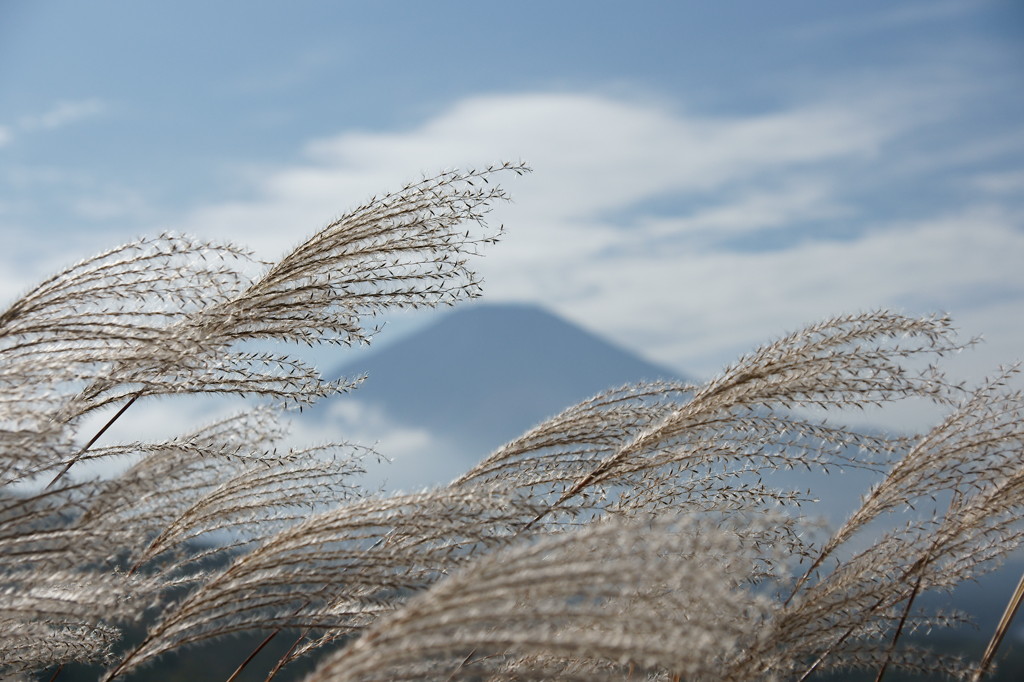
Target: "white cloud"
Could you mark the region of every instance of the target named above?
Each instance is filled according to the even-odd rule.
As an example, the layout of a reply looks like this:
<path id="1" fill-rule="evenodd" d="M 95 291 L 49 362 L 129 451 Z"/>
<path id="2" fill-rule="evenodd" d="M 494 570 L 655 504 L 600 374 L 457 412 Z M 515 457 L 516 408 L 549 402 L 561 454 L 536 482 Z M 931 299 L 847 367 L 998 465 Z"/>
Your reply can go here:
<path id="1" fill-rule="evenodd" d="M 979 189 L 997 195 L 1009 195 L 1024 196 L 1024 171 L 1007 171 L 1003 172 L 984 173 L 973 179 L 973 184 Z"/>
<path id="2" fill-rule="evenodd" d="M 890 148 L 916 121 L 906 92 L 889 100 L 882 91 L 846 99 L 841 105 L 825 100 L 749 116 L 704 116 L 659 105 L 588 94 L 489 95 L 466 99 L 416 129 L 386 133 L 352 132 L 308 143 L 305 163 L 268 172 L 260 183 L 257 200 L 204 207 L 188 217 L 189 231 L 224 236 L 257 246 L 267 256 L 281 251 L 346 206 L 401 184 L 417 171 L 525 157 L 537 171 L 532 176 L 507 181 L 515 203 L 500 208 L 494 217 L 509 226 L 508 237 L 479 263 L 491 300 L 536 300 L 659 361 L 704 375 L 771 337 L 828 315 L 888 306 L 922 314 L 939 308 L 970 317 L 970 335 L 986 330 L 987 310 L 999 315 L 995 301 L 1024 303 L 1022 216 L 991 202 L 993 193 L 1020 181 L 1014 172 L 977 180 L 989 192 L 973 204 L 900 222 L 860 213 L 842 189 L 853 178 L 861 188 Z M 992 321 L 1004 338 L 995 345 L 1004 350 L 1024 340 L 1024 322 Z M 737 248 L 732 242 L 770 233 L 779 235 L 769 248 Z M 829 229 L 832 220 L 851 225 L 840 238 Z M 668 207 L 648 215 L 649 203 L 668 199 Z M 909 169 L 905 147 L 898 161 Z"/>
<path id="3" fill-rule="evenodd" d="M 59 102 L 49 109 L 41 113 L 23 117 L 18 121 L 21 129 L 31 131 L 57 129 L 100 114 L 106 110 L 105 103 L 96 98 L 81 100 L 72 100 Z"/>
<path id="4" fill-rule="evenodd" d="M 698 116 L 642 103 L 626 102 L 595 95 L 553 94 L 487 95 L 464 100 L 436 119 L 416 130 L 397 134 L 348 134 L 312 143 L 307 149 L 313 158 L 334 168 L 376 173 L 406 167 L 430 170 L 439 163 L 472 164 L 507 158 L 526 158 L 544 177 L 525 193 L 517 193 L 517 203 L 541 204 L 547 217 L 572 216 L 616 209 L 645 198 L 678 191 L 703 191 L 778 169 L 872 154 L 898 124 L 872 111 L 852 112 L 841 106 L 811 105 L 777 113 L 730 118 Z M 280 189 L 283 181 L 296 181 L 308 188 L 309 175 L 288 173 L 273 184 Z"/>
<path id="5" fill-rule="evenodd" d="M 592 252 L 608 245 L 608 238 L 592 220 L 605 212 L 627 210 L 646 200 L 667 195 L 695 195 L 769 177 L 778 186 L 780 173 L 809 173 L 820 166 L 869 157 L 899 129 L 901 118 L 867 103 L 862 112 L 831 104 L 809 105 L 775 113 L 729 118 L 696 116 L 653 105 L 625 102 L 596 95 L 525 94 L 481 96 L 465 100 L 417 129 L 398 133 L 350 133 L 311 142 L 306 149 L 308 163 L 266 172 L 257 189 L 258 199 L 202 207 L 184 222 L 189 230 L 244 241 L 267 255 L 276 255 L 346 207 L 403 183 L 418 172 L 429 173 L 439 168 L 525 158 L 538 170 L 534 176 L 513 183 L 514 207 L 499 214 L 515 229 L 503 253 L 508 257 L 521 241 L 525 257 L 558 259 L 567 253 Z M 748 200 L 767 201 L 756 189 L 744 193 Z M 815 182 L 800 190 L 805 196 L 823 183 Z"/>
<path id="6" fill-rule="evenodd" d="M 597 319 L 618 341 L 631 345 L 631 339 L 647 339 L 644 348 L 653 358 L 703 374 L 712 373 L 735 357 L 774 336 L 831 315 L 886 306 L 921 315 L 933 311 L 970 314 L 972 322 L 980 322 L 988 305 L 1002 306 L 1008 296 L 1019 305 L 1024 299 L 1024 275 L 1017 265 L 1024 261 L 1024 236 L 1018 228 L 1020 215 L 990 214 L 982 211 L 917 223 L 881 227 L 845 240 L 806 240 L 785 249 L 757 252 L 689 248 L 685 242 L 676 248 L 634 254 L 605 261 L 603 271 L 617 274 L 613 282 L 597 269 L 567 268 L 562 275 L 569 280 L 565 290 L 585 292 L 576 298 L 561 301 L 560 309 L 581 322 Z M 1011 323 L 1016 340 L 1023 337 L 1020 323 Z M 1009 332 L 1005 319 L 997 326 Z"/>
<path id="7" fill-rule="evenodd" d="M 712 239 L 732 238 L 768 229 L 791 227 L 794 223 L 834 218 L 850 214 L 852 210 L 835 199 L 835 189 L 815 176 L 790 178 L 783 184 L 774 187 L 769 183 L 752 189 L 741 188 L 709 206 L 698 208 L 688 215 L 667 218 L 640 219 L 635 223 L 649 237 L 676 238 L 683 235 L 691 239 L 701 233 Z"/>
<path id="8" fill-rule="evenodd" d="M 367 475 L 364 483 L 369 489 L 384 488 L 391 491 L 404 490 L 409 491 L 431 485 L 448 483 L 468 468 L 453 447 L 442 438 L 424 429 L 398 423 L 377 407 L 360 401 L 357 397 L 340 397 L 330 400 L 325 406 L 325 414 L 315 419 L 295 419 L 291 441 L 297 444 L 344 441 L 369 446 L 386 459 L 381 461 L 365 460 Z"/>
<path id="9" fill-rule="evenodd" d="M 976 201 L 899 220 L 860 211 L 846 187 L 853 182 L 861 192 L 877 170 L 889 167 L 890 150 L 898 144 L 901 174 L 911 173 L 915 161 L 901 136 L 935 109 L 912 106 L 912 89 L 891 98 L 884 91 L 848 94 L 842 101 L 824 98 L 753 115 L 708 116 L 655 103 L 617 99 L 595 94 L 495 94 L 465 99 L 418 127 L 398 132 L 351 132 L 307 143 L 304 161 L 286 167 L 251 169 L 251 198 L 197 207 L 177 222 L 177 229 L 254 246 L 262 256 L 275 257 L 347 208 L 438 168 L 524 158 L 537 170 L 532 176 L 504 179 L 515 203 L 498 209 L 493 219 L 508 226 L 507 238 L 479 262 L 489 300 L 535 300 L 654 359 L 703 376 L 770 337 L 833 314 L 888 306 L 921 313 L 941 308 L 955 314 L 970 335 L 988 331 L 994 342 L 981 356 L 987 368 L 1011 359 L 1006 353 L 1024 347 L 1024 321 L 1010 312 L 1024 304 L 1022 215 L 1013 212 L 1008 198 L 1021 179 L 1015 171 L 978 177 Z M 844 224 L 842 236 L 831 227 Z"/>
<path id="10" fill-rule="evenodd" d="M 12 143 L 18 133 L 26 133 L 55 130 L 88 118 L 96 117 L 107 111 L 107 105 L 102 100 L 95 98 L 81 100 L 72 100 L 59 102 L 49 109 L 40 113 L 23 116 L 16 121 L 0 125 L 0 148 Z"/>

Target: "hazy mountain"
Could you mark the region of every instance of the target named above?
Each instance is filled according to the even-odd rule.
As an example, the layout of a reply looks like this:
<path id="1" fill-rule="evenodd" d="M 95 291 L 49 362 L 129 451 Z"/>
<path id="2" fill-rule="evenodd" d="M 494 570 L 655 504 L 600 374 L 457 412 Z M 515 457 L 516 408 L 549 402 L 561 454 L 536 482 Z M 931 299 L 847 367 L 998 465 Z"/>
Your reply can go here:
<path id="1" fill-rule="evenodd" d="M 461 307 L 420 332 L 337 369 L 333 376 L 369 376 L 352 396 L 355 400 L 381 408 L 393 420 L 407 426 L 424 428 L 453 442 L 460 448 L 483 455 L 546 418 L 605 389 L 645 379 L 681 378 L 678 373 L 647 361 L 537 306 L 510 304 L 480 304 Z"/>
<path id="2" fill-rule="evenodd" d="M 652 363 L 535 305 L 478 304 L 459 308 L 423 330 L 338 368 L 333 376 L 369 375 L 366 381 L 350 395 L 336 400 L 334 417 L 348 434 L 361 435 L 366 440 L 365 422 L 377 421 L 378 430 L 369 432 L 370 441 L 383 438 L 381 452 L 396 461 L 375 471 L 374 481 L 385 481 L 390 489 L 445 483 L 460 474 L 494 449 L 548 417 L 603 390 L 646 379 L 683 379 L 678 372 Z M 806 471 L 782 471 L 770 476 L 770 480 L 783 488 L 810 489 L 823 500 L 817 512 L 837 522 L 852 508 L 873 480 L 863 472 L 852 470 L 829 477 Z M 417 447 L 403 447 L 386 442 L 388 430 L 416 429 L 431 436 Z M 359 412 L 337 413 L 344 405 L 361 407 Z"/>

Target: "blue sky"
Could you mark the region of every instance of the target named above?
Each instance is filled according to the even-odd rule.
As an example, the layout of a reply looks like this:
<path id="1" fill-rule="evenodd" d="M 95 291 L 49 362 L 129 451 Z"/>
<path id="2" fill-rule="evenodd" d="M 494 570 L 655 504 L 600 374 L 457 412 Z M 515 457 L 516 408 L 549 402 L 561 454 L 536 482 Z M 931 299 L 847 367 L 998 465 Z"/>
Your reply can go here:
<path id="1" fill-rule="evenodd" d="M 965 376 L 978 377 L 1024 353 L 1024 5 L 1009 0 L 958 2 L 513 2 L 96 2 L 0 0 L 0 295 L 7 300 L 59 266 L 138 235 L 173 230 L 236 240 L 272 257 L 364 198 L 444 168 L 525 159 L 536 172 L 504 182 L 516 201 L 496 212 L 509 234 L 481 263 L 487 300 L 535 301 L 662 364 L 702 377 L 767 339 L 829 315 L 887 307 L 911 313 L 949 312 L 967 336 L 984 335 L 989 342 L 957 362 Z"/>

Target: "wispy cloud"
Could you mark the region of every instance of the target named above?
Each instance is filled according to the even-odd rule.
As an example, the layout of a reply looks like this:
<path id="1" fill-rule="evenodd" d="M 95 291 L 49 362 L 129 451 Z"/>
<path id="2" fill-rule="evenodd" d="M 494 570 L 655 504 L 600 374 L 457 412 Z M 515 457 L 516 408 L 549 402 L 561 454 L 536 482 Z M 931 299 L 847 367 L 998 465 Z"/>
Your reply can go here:
<path id="1" fill-rule="evenodd" d="M 974 186 L 986 192 L 998 195 L 1011 195 L 1024 196 L 1024 170 L 1014 170 L 1001 172 L 983 173 L 973 179 Z"/>
<path id="2" fill-rule="evenodd" d="M 91 192 L 70 199 L 70 207 L 76 215 L 84 219 L 94 221 L 101 221 L 124 217 L 143 218 L 150 218 L 153 209 L 142 195 L 126 188 L 117 186 L 90 187 Z"/>
<path id="3" fill-rule="evenodd" d="M 474 165 L 502 159 L 527 158 L 539 173 L 516 186 L 514 216 L 517 232 L 546 243 L 546 254 L 558 259 L 568 252 L 591 252 L 602 247 L 599 227 L 583 224 L 609 214 L 635 210 L 643 203 L 663 197 L 701 197 L 739 186 L 746 201 L 772 202 L 759 188 L 767 178 L 769 192 L 786 183 L 781 174 L 815 173 L 820 166 L 869 158 L 900 128 L 900 118 L 873 111 L 853 111 L 838 105 L 810 105 L 762 115 L 726 118 L 708 117 L 589 94 L 520 94 L 468 98 L 419 128 L 399 133 L 350 133 L 311 142 L 306 148 L 308 163 L 266 172 L 256 189 L 258 200 L 205 206 L 189 217 L 188 224 L 228 236 L 244 235 L 266 251 L 278 251 L 338 211 L 339 200 L 354 204 L 378 191 L 409 179 L 410 172 L 433 172 L 439 165 Z M 811 202 L 815 190 L 789 187 L 790 201 Z M 719 206 L 720 220 L 728 220 L 725 206 Z M 531 246 L 531 258 L 544 256 Z M 818 196 L 823 211 L 828 197 Z M 585 230 L 588 239 L 578 240 L 580 230 Z M 731 228 L 740 228 L 734 216 Z"/>
<path id="4" fill-rule="evenodd" d="M 22 116 L 15 121 L 9 121 L 0 125 L 0 148 L 12 143 L 22 134 L 56 130 L 73 124 L 83 120 L 99 116 L 108 110 L 106 103 L 96 98 L 89 99 L 61 101 L 44 111 Z"/>
<path id="5" fill-rule="evenodd" d="M 970 312 L 970 322 L 983 325 L 989 301 L 1024 300 L 1024 279 L 1017 273 L 1024 256 L 1021 217 L 1010 205 L 992 204 L 992 190 L 1015 182 L 1014 174 L 977 180 L 991 190 L 964 204 L 933 203 L 914 218 L 894 218 L 858 208 L 858 196 L 893 189 L 871 185 L 874 173 L 885 183 L 889 147 L 900 146 L 900 163 L 907 163 L 906 135 L 914 129 L 916 113 L 902 94 L 891 101 L 880 95 L 805 103 L 747 116 L 709 116 L 656 104 L 589 94 L 522 94 L 472 96 L 418 127 L 404 132 L 349 133 L 308 143 L 305 163 L 266 172 L 255 189 L 256 199 L 201 207 L 183 221 L 188 230 L 243 241 L 272 257 L 348 206 L 442 164 L 468 165 L 526 157 L 538 172 L 510 186 L 515 201 L 494 216 L 510 227 L 507 238 L 481 262 L 491 300 L 537 300 L 664 363 L 704 375 L 770 336 L 831 314 L 887 306 L 923 313 L 938 309 Z M 1002 331 L 1024 341 L 1024 323 Z"/>
<path id="6" fill-rule="evenodd" d="M 275 63 L 269 66 L 263 62 L 253 65 L 252 74 L 241 78 L 233 86 L 235 90 L 244 94 L 263 93 L 282 93 L 311 81 L 342 58 L 338 53 L 343 49 L 337 45 L 327 46 L 307 47 L 286 59 L 285 63 Z"/>
<path id="7" fill-rule="evenodd" d="M 18 122 L 20 128 L 27 131 L 46 130 L 54 130 L 103 113 L 106 109 L 106 104 L 97 98 L 92 99 L 65 101 L 59 102 L 46 111 L 36 114 L 22 117 Z"/>
<path id="8" fill-rule="evenodd" d="M 564 303 L 567 310 L 577 310 L 582 320 L 614 309 L 602 317 L 615 326 L 614 336 L 624 341 L 644 329 L 649 351 L 661 359 L 712 370 L 766 338 L 827 315 L 884 306 L 920 313 L 938 310 L 977 315 L 991 305 L 999 305 L 1009 298 L 1024 303 L 1024 277 L 1014 263 L 1024 262 L 1024 235 L 1019 228 L 1024 216 L 979 210 L 903 224 L 880 225 L 849 239 L 806 239 L 782 249 L 746 251 L 676 247 L 615 259 L 616 282 L 603 283 L 599 271 L 567 268 L 568 289 L 583 292 L 576 300 Z M 623 280 L 633 280 L 633 286 L 615 286 Z"/>
<path id="9" fill-rule="evenodd" d="M 652 358 L 692 374 L 705 375 L 769 337 L 831 314 L 884 306 L 922 313 L 942 309 L 958 315 L 970 335 L 989 331 L 995 341 L 982 364 L 990 368 L 1024 345 L 1024 322 L 1006 312 L 1024 304 L 1022 205 L 1014 198 L 1020 179 L 1017 170 L 974 170 L 955 181 L 964 190 L 952 198 L 930 187 L 931 199 L 887 215 L 885 202 L 871 206 L 872 197 L 900 195 L 890 182 L 917 183 L 947 150 L 913 146 L 918 127 L 942 114 L 935 107 L 915 106 L 912 86 L 899 93 L 885 87 L 837 98 L 826 94 L 759 113 L 713 115 L 655 102 L 586 93 L 492 94 L 465 98 L 421 125 L 403 131 L 349 132 L 308 142 L 298 164 L 245 169 L 251 179 L 245 198 L 199 206 L 172 221 L 162 216 L 159 226 L 243 243 L 272 259 L 347 208 L 441 166 L 469 166 L 525 157 L 537 171 L 530 176 L 508 180 L 514 203 L 498 209 L 492 220 L 508 225 L 507 237 L 479 263 L 489 300 L 535 300 Z M 145 215 L 134 194 L 98 195 L 76 206 L 76 212 L 104 218 L 125 213 Z M 54 109 L 33 124 L 42 127 L 65 124 L 103 110 L 95 105 Z M 967 170 L 941 163 L 944 174 Z M 988 142 L 978 137 L 973 146 L 981 150 Z M 927 103 L 935 94 L 921 91 Z"/>
<path id="10" fill-rule="evenodd" d="M 823 38 L 860 33 L 876 33 L 881 30 L 911 28 L 934 22 L 961 20 L 964 15 L 978 11 L 980 3 L 969 0 L 945 0 L 928 2 L 908 3 L 883 7 L 871 13 L 864 13 L 857 16 L 845 16 L 840 19 L 811 23 L 798 28 L 797 32 L 801 35 Z"/>

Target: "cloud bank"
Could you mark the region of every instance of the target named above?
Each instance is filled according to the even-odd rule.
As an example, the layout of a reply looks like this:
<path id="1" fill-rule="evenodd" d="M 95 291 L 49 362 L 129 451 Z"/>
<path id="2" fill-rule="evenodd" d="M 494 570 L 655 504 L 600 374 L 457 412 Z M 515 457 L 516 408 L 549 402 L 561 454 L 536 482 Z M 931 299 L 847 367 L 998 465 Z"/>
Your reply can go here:
<path id="1" fill-rule="evenodd" d="M 1021 172 L 993 165 L 971 170 L 1004 147 L 992 141 L 957 142 L 956 154 L 915 143 L 921 129 L 945 115 L 930 105 L 936 93 L 907 88 L 821 96 L 769 110 L 725 115 L 696 112 L 667 102 L 590 93 L 496 93 L 463 98 L 419 125 L 400 131 L 351 131 L 307 142 L 296 163 L 240 169 L 246 187 L 233 200 L 198 206 L 158 226 L 247 244 L 269 259 L 279 255 L 347 208 L 415 178 L 454 166 L 479 166 L 502 160 L 527 159 L 536 173 L 504 180 L 515 201 L 496 210 L 492 220 L 506 224 L 508 236 L 479 262 L 488 301 L 535 301 L 649 358 L 692 375 L 706 376 L 769 338 L 829 315 L 887 307 L 913 313 L 948 311 L 970 336 L 985 333 L 991 342 L 963 365 L 972 377 L 1024 355 L 1024 273 L 1024 207 L 1019 198 Z M 60 125 L 97 112 L 84 104 L 39 117 L 38 126 Z M 111 207 L 91 205 L 81 210 L 107 215 Z"/>
<path id="2" fill-rule="evenodd" d="M 522 93 L 479 96 L 462 100 L 416 128 L 397 132 L 349 132 L 307 143 L 302 163 L 263 172 L 250 199 L 198 208 L 183 223 L 189 231 L 239 240 L 272 257 L 347 206 L 438 168 L 524 158 L 536 169 L 532 177 L 507 182 L 515 203 L 500 208 L 494 218 L 508 226 L 508 237 L 480 263 L 489 300 L 535 300 L 658 361 L 704 375 L 769 337 L 828 315 L 886 306 L 918 314 L 941 310 L 952 312 L 972 334 L 995 328 L 996 344 L 981 360 L 1001 360 L 1024 339 L 1024 324 L 1008 324 L 1004 317 L 1008 305 L 1024 303 L 1022 208 L 1005 197 L 1021 181 L 1016 173 L 990 173 L 973 178 L 979 191 L 956 201 L 942 200 L 889 215 L 872 207 L 873 197 L 896 193 L 893 167 L 912 167 L 905 144 L 918 122 L 905 94 L 891 99 L 878 95 L 840 102 L 820 101 L 749 115 L 707 116 L 652 102 L 624 100 L 597 94 Z M 918 174 L 901 180 L 926 186 L 929 179 Z"/>

